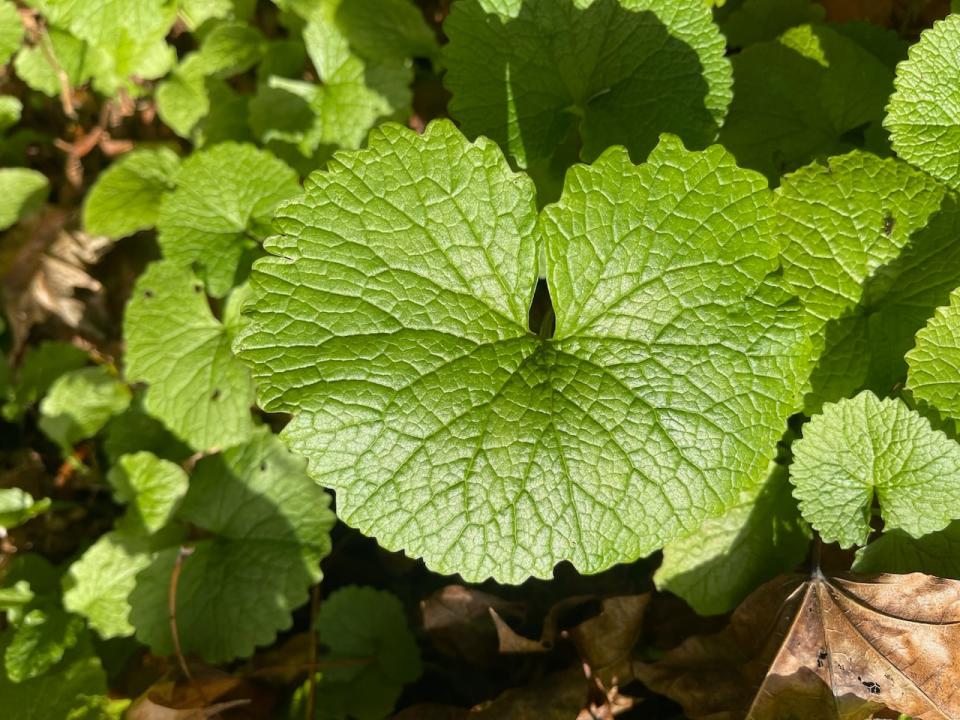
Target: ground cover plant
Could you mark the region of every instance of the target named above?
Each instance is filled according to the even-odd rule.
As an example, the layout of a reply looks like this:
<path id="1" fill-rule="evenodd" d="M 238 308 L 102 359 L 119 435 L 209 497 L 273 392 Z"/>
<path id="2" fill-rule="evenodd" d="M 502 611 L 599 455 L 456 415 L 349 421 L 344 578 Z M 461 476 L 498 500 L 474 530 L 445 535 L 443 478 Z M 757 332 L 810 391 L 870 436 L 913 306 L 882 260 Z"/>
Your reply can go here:
<path id="1" fill-rule="evenodd" d="M 960 8 L 929 0 L 0 0 L 0 716 L 6 720 L 164 720 L 298 718 L 313 720 L 475 720 L 960 718 Z"/>

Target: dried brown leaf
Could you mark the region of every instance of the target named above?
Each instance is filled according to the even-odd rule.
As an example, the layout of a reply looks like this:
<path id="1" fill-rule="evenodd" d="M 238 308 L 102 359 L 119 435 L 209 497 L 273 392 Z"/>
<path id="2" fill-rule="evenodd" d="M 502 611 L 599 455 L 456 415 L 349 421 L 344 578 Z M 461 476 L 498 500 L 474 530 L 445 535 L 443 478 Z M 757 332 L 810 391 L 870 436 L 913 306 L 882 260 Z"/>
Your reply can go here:
<path id="1" fill-rule="evenodd" d="M 0 268 L 4 308 L 11 325 L 15 355 L 25 345 L 31 328 L 51 316 L 59 318 L 70 328 L 79 328 L 84 315 L 86 303 L 77 297 L 77 290 L 84 290 L 95 296 L 104 292 L 101 283 L 89 275 L 87 268 L 99 261 L 113 243 L 107 238 L 67 229 L 68 212 L 59 208 L 49 207 L 41 213 L 13 229 L 5 236 L 3 252 L 0 256 Z"/>
<path id="2" fill-rule="evenodd" d="M 633 673 L 655 691 L 680 702 L 689 718 L 773 720 L 787 718 L 821 718 L 835 720 L 863 720 L 890 711 L 923 720 L 946 720 L 960 717 L 960 582 L 919 574 L 866 577 L 826 577 L 818 572 L 811 577 L 791 576 L 776 579 L 758 589 L 735 611 L 728 626 L 718 634 L 690 638 L 658 662 L 650 665 L 635 662 Z"/>
<path id="3" fill-rule="evenodd" d="M 506 617 L 521 618 L 525 613 L 525 607 L 522 603 L 511 602 L 492 594 L 459 585 L 449 585 L 430 595 L 420 602 L 423 628 L 437 649 L 446 656 L 462 658 L 479 665 L 487 665 L 497 659 L 497 636 L 488 614 L 491 609 Z"/>

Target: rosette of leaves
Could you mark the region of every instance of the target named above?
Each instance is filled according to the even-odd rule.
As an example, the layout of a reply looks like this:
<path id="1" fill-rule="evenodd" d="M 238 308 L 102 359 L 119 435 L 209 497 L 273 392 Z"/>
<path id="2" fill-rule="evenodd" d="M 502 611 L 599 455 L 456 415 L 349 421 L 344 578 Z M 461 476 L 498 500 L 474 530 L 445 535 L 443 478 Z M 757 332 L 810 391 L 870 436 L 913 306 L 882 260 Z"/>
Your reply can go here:
<path id="1" fill-rule="evenodd" d="M 621 147 L 569 172 L 561 200 L 537 215 L 533 182 L 512 171 L 498 148 L 484 138 L 471 145 L 449 121 L 431 123 L 422 137 L 389 123 L 371 134 L 368 150 L 336 155 L 327 171 L 309 177 L 305 196 L 282 207 L 276 222 L 280 233 L 265 242 L 270 256 L 254 265 L 248 324 L 238 337 L 236 349 L 253 370 L 265 410 L 294 413 L 282 435 L 295 451 L 309 457 L 312 477 L 338 491 L 338 515 L 391 549 L 422 557 L 434 570 L 512 582 L 548 574 L 563 559 L 587 574 L 648 553 L 725 509 L 740 487 L 765 475 L 787 417 L 795 410 L 810 356 L 801 311 L 776 284 L 777 250 L 769 235 L 772 210 L 763 177 L 739 168 L 722 148 L 688 152 L 676 138 L 665 137 L 645 165 L 634 165 Z M 542 253 L 553 312 L 530 327 L 529 315 Z"/>

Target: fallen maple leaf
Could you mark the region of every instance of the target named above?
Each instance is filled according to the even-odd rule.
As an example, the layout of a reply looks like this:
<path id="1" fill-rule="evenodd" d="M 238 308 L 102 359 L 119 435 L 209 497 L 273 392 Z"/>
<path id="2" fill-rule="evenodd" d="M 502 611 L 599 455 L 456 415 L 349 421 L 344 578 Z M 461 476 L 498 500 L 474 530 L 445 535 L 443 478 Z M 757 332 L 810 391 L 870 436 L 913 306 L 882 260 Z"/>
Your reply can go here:
<path id="1" fill-rule="evenodd" d="M 68 212 L 60 208 L 50 207 L 7 233 L 0 262 L 4 308 L 9 321 L 14 340 L 13 355 L 26 343 L 31 327 L 52 315 L 57 317 L 71 328 L 79 328 L 87 304 L 75 296 L 82 289 L 94 295 L 102 293 L 102 284 L 89 275 L 86 268 L 98 262 L 112 244 L 110 239 L 67 229 Z"/>
<path id="2" fill-rule="evenodd" d="M 708 718 L 712 720 L 810 718 L 838 720 L 860 720 L 904 714 L 919 720 L 952 720 L 960 717 L 960 582 L 918 574 L 864 577 L 827 577 L 817 571 L 811 577 L 789 576 L 776 579 L 756 590 L 734 613 L 728 626 L 718 634 L 690 638 L 655 664 L 634 663 L 633 674 L 653 690 L 679 702 L 690 719 Z"/>

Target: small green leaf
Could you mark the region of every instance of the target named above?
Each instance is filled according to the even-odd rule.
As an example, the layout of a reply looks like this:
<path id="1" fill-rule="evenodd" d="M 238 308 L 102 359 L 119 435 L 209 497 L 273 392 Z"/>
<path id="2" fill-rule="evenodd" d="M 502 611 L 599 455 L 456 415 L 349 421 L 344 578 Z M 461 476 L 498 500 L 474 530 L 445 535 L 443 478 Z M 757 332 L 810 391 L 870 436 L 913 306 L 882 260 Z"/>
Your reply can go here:
<path id="1" fill-rule="evenodd" d="M 67 613 L 60 609 L 51 607 L 46 609 L 34 609 L 27 612 L 15 629 L 11 640 L 4 653 L 4 662 L 7 677 L 14 683 L 20 683 L 40 676 L 44 674 L 63 659 L 65 652 L 76 645 L 84 628 L 82 619 Z"/>
<path id="2" fill-rule="evenodd" d="M 0 134 L 20 121 L 22 110 L 22 102 L 16 97 L 9 95 L 0 95 Z"/>
<path id="3" fill-rule="evenodd" d="M 469 137 L 486 136 L 496 141 L 522 168 L 551 157 L 571 131 L 579 132 L 584 160 L 594 160 L 609 146 L 623 143 L 638 162 L 653 149 L 661 132 L 677 133 L 687 144 L 702 148 L 715 139 L 731 98 L 731 66 L 725 55 L 725 43 L 702 0 L 462 0 L 454 4 L 443 30 L 451 40 L 444 49 L 446 83 L 453 94 L 449 109 Z"/>
<path id="4" fill-rule="evenodd" d="M 108 62 L 100 50 L 91 47 L 88 43 L 61 29 L 51 27 L 41 38 L 40 44 L 30 47 L 26 47 L 18 53 L 14 65 L 17 75 L 33 89 L 52 97 L 60 95 L 63 91 L 60 69 L 72 89 L 88 82 L 94 75 L 102 73 Z"/>
<path id="5" fill-rule="evenodd" d="M 925 327 L 916 335 L 916 346 L 906 356 L 909 369 L 907 385 L 915 397 L 926 402 L 955 420 L 960 421 L 960 288 L 952 294 L 950 305 L 939 309 Z"/>
<path id="6" fill-rule="evenodd" d="M 46 435 L 66 449 L 72 448 L 80 440 L 92 437 L 102 429 L 113 415 L 123 412 L 130 403 L 131 395 L 130 389 L 105 367 L 97 366 L 72 371 L 59 377 L 53 384 L 40 406 L 40 427 Z"/>
<path id="7" fill-rule="evenodd" d="M 288 451 L 267 429 L 259 429 L 248 443 L 201 460 L 194 471 L 189 491 L 179 511 L 179 518 L 209 532 L 209 537 L 192 544 L 192 552 L 183 559 L 177 591 L 177 622 L 184 653 L 198 653 L 210 662 L 222 662 L 251 655 L 256 646 L 272 643 L 278 631 L 291 627 L 291 611 L 308 599 L 308 588 L 322 578 L 318 562 L 330 552 L 329 532 L 335 519 L 329 508 L 329 497 L 306 476 L 304 461 Z M 161 552 L 156 561 L 138 576 L 136 589 L 131 597 L 131 619 L 140 640 L 162 655 L 173 653 L 167 612 L 170 581 L 180 551 L 175 548 Z"/>
<path id="8" fill-rule="evenodd" d="M 10 0 L 0 0 L 0 66 L 4 66 L 21 46 L 24 35 L 24 28 L 15 4 Z"/>
<path id="9" fill-rule="evenodd" d="M 737 502 L 720 517 L 707 520 L 696 532 L 666 545 L 663 552 L 663 561 L 653 577 L 658 589 L 671 592 L 682 598 L 700 615 L 713 615 L 729 612 L 757 587 L 781 573 L 790 572 L 804 559 L 810 540 L 810 532 L 801 519 L 787 479 L 786 467 L 776 465 L 766 482 L 740 492 Z"/>
<path id="10" fill-rule="evenodd" d="M 19 488 L 0 488 L 0 528 L 10 529 L 16 527 L 45 512 L 50 508 L 51 501 L 48 497 L 37 501 L 28 493 Z"/>
<path id="11" fill-rule="evenodd" d="M 270 220 L 278 205 L 301 192 L 298 177 L 294 171 L 270 153 L 248 145 L 224 143 L 194 154 L 184 161 L 176 178 L 177 188 L 163 202 L 158 225 L 160 245 L 165 257 L 179 265 L 198 267 L 211 295 L 221 298 L 242 279 L 244 256 L 250 254 L 270 231 Z"/>
<path id="12" fill-rule="evenodd" d="M 29 349 L 23 361 L 10 402 L 4 408 L 4 416 L 10 420 L 16 420 L 26 409 L 34 404 L 46 393 L 57 378 L 69 372 L 86 366 L 89 361 L 89 355 L 79 348 L 70 344 L 61 342 L 45 341 Z"/>
<path id="13" fill-rule="evenodd" d="M 946 183 L 954 189 L 960 189 L 960 162 L 957 150 L 960 145 L 960 15 L 954 14 L 938 22 L 931 28 L 923 32 L 919 41 L 910 48 L 909 59 L 897 67 L 894 92 L 890 100 L 884 125 L 890 131 L 893 148 L 900 157 Z"/>
<path id="14" fill-rule="evenodd" d="M 720 24 L 720 28 L 730 47 L 741 48 L 760 42 L 774 40 L 783 32 L 794 27 L 823 20 L 826 14 L 823 6 L 808 0 L 746 0 L 737 8 L 728 14 Z"/>
<path id="15" fill-rule="evenodd" d="M 20 609 L 29 604 L 35 597 L 28 582 L 21 580 L 9 587 L 0 587 L 0 610 Z"/>
<path id="16" fill-rule="evenodd" d="M 168 262 L 152 264 L 138 280 L 125 314 L 124 333 L 127 342 L 126 375 L 129 381 L 150 383 L 143 400 L 146 411 L 160 420 L 179 438 L 196 449 L 226 448 L 249 439 L 253 427 L 250 409 L 254 400 L 254 390 L 247 369 L 230 353 L 231 338 L 226 328 L 212 316 L 202 284 L 188 272 Z"/>
<path id="17" fill-rule="evenodd" d="M 248 327 L 238 335 L 237 349 L 255 372 L 264 409 L 295 414 L 282 434 L 294 450 L 308 456 L 313 477 L 338 491 L 338 515 L 391 550 L 404 549 L 438 571 L 512 582 L 547 574 L 563 559 L 588 573 L 635 559 L 692 530 L 735 498 L 737 488 L 765 474 L 786 419 L 795 410 L 809 355 L 799 307 L 771 285 L 780 260 L 770 236 L 770 196 L 762 176 L 739 168 L 721 147 L 688 153 L 676 138 L 665 138 L 645 165 L 633 166 L 623 148 L 610 150 L 592 166 L 576 166 L 568 175 L 563 197 L 538 219 L 532 182 L 512 172 L 497 147 L 485 139 L 471 145 L 450 122 L 435 122 L 421 136 L 392 124 L 377 129 L 365 151 L 337 154 L 327 172 L 311 175 L 306 196 L 281 208 L 277 228 L 253 274 Z M 556 319 L 556 334 L 547 339 L 527 329 L 542 246 Z"/>
<path id="18" fill-rule="evenodd" d="M 84 226 L 87 232 L 114 238 L 120 238 L 152 227 L 157 223 L 162 197 L 176 187 L 174 180 L 179 164 L 179 157 L 170 149 L 161 147 L 154 149 L 138 149 L 124 156 L 100 175 L 88 194 L 84 207 Z"/>
<path id="19" fill-rule="evenodd" d="M 155 533 L 170 521 L 188 488 L 188 477 L 180 466 L 156 457 L 147 451 L 122 457 L 108 474 L 108 479 L 113 487 L 116 499 L 122 503 L 129 503 L 127 515 L 121 522 L 124 527 Z"/>
<path id="20" fill-rule="evenodd" d="M 316 720 L 382 720 L 391 714 L 404 686 L 416 680 L 421 674 L 420 655 L 414 638 L 408 627 L 403 607 L 396 597 L 389 593 L 371 588 L 351 586 L 336 591 L 323 603 L 316 625 L 321 643 L 330 651 L 320 662 L 330 661 L 330 668 L 323 671 L 316 689 Z M 294 701 L 295 707 L 302 703 L 305 693 L 300 691 Z M 303 710 L 298 707 L 294 711 L 303 717 Z"/>
<path id="21" fill-rule="evenodd" d="M 960 497 L 960 446 L 941 432 L 932 429 L 928 421 L 897 399 L 880 400 L 872 392 L 862 392 L 854 398 L 828 405 L 804 427 L 804 438 L 793 445 L 794 462 L 791 468 L 791 478 L 803 517 L 818 531 L 825 542 L 838 542 L 843 548 L 865 544 L 870 532 L 871 503 L 876 495 L 886 530 L 900 529 L 914 537 L 941 530 L 959 515 Z"/>
<path id="22" fill-rule="evenodd" d="M 0 232 L 12 226 L 37 209 L 45 203 L 49 190 L 49 183 L 46 177 L 40 172 L 26 168 L 0 168 Z"/>

